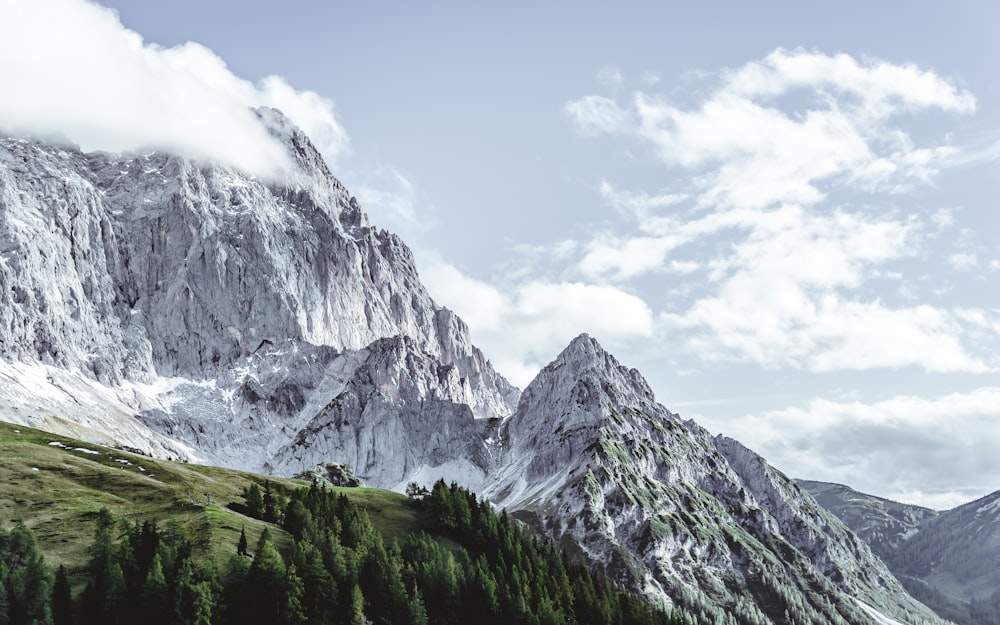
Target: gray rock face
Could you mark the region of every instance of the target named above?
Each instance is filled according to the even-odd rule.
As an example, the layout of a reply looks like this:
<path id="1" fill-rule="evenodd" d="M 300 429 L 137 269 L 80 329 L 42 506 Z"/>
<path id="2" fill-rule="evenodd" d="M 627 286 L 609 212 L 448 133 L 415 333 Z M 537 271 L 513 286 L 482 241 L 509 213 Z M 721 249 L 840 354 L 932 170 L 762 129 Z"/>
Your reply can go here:
<path id="1" fill-rule="evenodd" d="M 441 437 L 420 441 L 413 453 L 382 461 L 379 450 L 361 452 L 354 447 L 369 444 L 374 424 L 347 441 L 325 439 L 350 434 L 340 429 L 319 430 L 322 414 L 332 414 L 330 389 L 355 394 L 367 417 L 379 413 L 379 427 L 398 423 L 392 434 L 406 438 L 401 418 L 416 419 L 426 407 L 428 420 L 476 430 L 475 419 L 510 415 L 520 393 L 498 374 L 470 340 L 468 329 L 452 312 L 436 306 L 420 282 L 409 249 L 393 234 L 372 228 L 357 203 L 331 174 L 308 139 L 275 110 L 257 112 L 268 129 L 285 143 L 298 169 L 277 181 L 260 180 L 227 168 L 166 154 L 84 154 L 71 147 L 18 138 L 0 138 L 0 291 L 0 353 L 7 362 L 32 367 L 44 379 L 46 365 L 100 383 L 123 409 L 141 415 L 142 422 L 193 448 L 192 456 L 257 469 L 300 470 L 326 460 L 325 451 L 354 449 L 355 466 L 385 466 L 368 472 L 376 485 L 400 478 L 421 452 L 433 458 Z M 397 400 L 393 379 L 365 388 L 355 364 L 373 375 L 410 375 L 405 406 Z M 386 391 L 388 399 L 363 395 Z M 104 429 L 125 432 L 120 423 Z M 39 416 L 19 413 L 22 421 Z"/>
<path id="2" fill-rule="evenodd" d="M 738 442 L 712 435 L 692 422 L 685 422 L 655 402 L 647 384 L 635 370 L 626 369 L 585 334 L 577 339 L 525 389 L 518 409 L 501 429 L 502 459 L 485 494 L 569 547 L 577 544 L 584 555 L 603 564 L 622 580 L 667 604 L 680 606 L 701 623 L 870 623 L 870 619 L 858 600 L 904 622 L 940 622 L 927 608 L 911 599 L 868 547 L 799 487 Z"/>

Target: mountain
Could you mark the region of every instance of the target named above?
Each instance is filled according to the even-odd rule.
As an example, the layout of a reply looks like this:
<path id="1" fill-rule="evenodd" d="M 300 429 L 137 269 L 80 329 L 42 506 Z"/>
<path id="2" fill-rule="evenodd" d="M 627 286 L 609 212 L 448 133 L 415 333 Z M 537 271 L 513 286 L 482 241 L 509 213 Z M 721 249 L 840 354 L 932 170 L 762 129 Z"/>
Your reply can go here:
<path id="1" fill-rule="evenodd" d="M 938 622 L 927 608 L 912 600 L 867 545 L 794 483 L 738 442 L 721 436 L 714 437 L 692 421 L 684 421 L 657 403 L 639 371 L 623 367 L 589 335 L 576 338 L 524 391 L 517 411 L 499 430 L 500 467 L 484 494 L 572 550 L 600 563 L 619 578 L 665 603 L 677 605 L 700 623 L 867 623 L 866 607 L 912 622 Z"/>
<path id="2" fill-rule="evenodd" d="M 819 482 L 801 482 L 815 497 L 857 533 L 867 540 L 909 591 L 941 615 L 958 623 L 970 625 L 1000 625 L 1000 491 L 947 511 L 939 512 L 892 502 L 854 491 L 844 486 Z"/>
<path id="3" fill-rule="evenodd" d="M 228 168 L 158 152 L 139 154 L 83 153 L 72 147 L 21 138 L 0 139 L 0 288 L 10 296 L 0 299 L 1 407 L 7 419 L 99 442 L 123 444 L 153 453 L 261 470 L 269 467 L 292 474 L 324 461 L 330 449 L 355 449 L 350 464 L 376 484 L 395 484 L 422 470 L 446 449 L 467 443 L 472 418 L 502 417 L 511 413 L 519 394 L 471 343 L 465 322 L 434 303 L 420 282 L 409 250 L 395 235 L 372 228 L 358 205 L 329 171 L 310 141 L 276 110 L 259 109 L 260 121 L 283 142 L 299 166 L 295 173 L 269 182 Z M 369 445 L 373 423 L 318 430 L 318 425 L 334 404 L 349 398 L 370 417 L 379 411 L 380 448 Z M 424 405 L 430 422 L 450 423 L 438 436 L 419 439 L 403 436 L 389 449 L 385 432 L 401 433 Z"/>
<path id="4" fill-rule="evenodd" d="M 0 300 L 0 418 L 136 451 L 288 476 L 331 463 L 347 464 L 365 484 L 403 490 L 410 481 L 428 486 L 440 477 L 473 489 L 559 543 L 573 557 L 601 565 L 619 580 L 665 606 L 679 606 L 700 623 L 869 623 L 883 614 L 910 622 L 941 622 L 905 592 L 866 545 L 799 487 L 738 442 L 711 434 L 660 406 L 640 373 L 624 367 L 589 336 L 578 337 L 521 393 L 502 377 L 470 340 L 469 329 L 456 315 L 436 305 L 421 284 L 408 248 L 395 235 L 371 227 L 359 205 L 332 175 L 308 139 L 275 110 L 260 109 L 259 121 L 284 143 L 299 168 L 277 180 L 258 179 L 225 167 L 162 153 L 85 154 L 70 146 L 22 138 L 0 138 L 0 288 L 11 295 Z"/>
<path id="5" fill-rule="evenodd" d="M 895 553 L 906 540 L 916 534 L 921 525 L 937 516 L 939 512 L 923 507 L 900 503 L 859 492 L 844 485 L 799 479 L 797 483 L 814 497 L 819 504 L 834 514 L 869 545 L 880 558 L 886 559 Z"/>

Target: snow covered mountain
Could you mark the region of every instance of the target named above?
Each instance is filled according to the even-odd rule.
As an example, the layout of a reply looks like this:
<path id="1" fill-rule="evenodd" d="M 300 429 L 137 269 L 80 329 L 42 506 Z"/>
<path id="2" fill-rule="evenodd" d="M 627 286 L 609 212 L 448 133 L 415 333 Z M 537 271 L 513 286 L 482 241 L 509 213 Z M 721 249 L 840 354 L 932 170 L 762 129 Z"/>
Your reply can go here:
<path id="1" fill-rule="evenodd" d="M 347 463 L 366 484 L 402 490 L 409 480 L 427 484 L 442 476 L 484 493 L 494 501 L 660 602 L 682 606 L 702 623 L 870 623 L 880 613 L 911 623 L 940 622 L 904 591 L 866 545 L 796 485 L 740 444 L 683 421 L 657 403 L 639 372 L 624 368 L 587 335 L 577 339 L 520 395 L 470 342 L 469 329 L 452 313 L 434 303 L 420 282 L 409 250 L 395 235 L 374 229 L 304 135 L 275 110 L 261 109 L 260 122 L 285 143 L 299 170 L 279 180 L 258 179 L 224 167 L 157 152 L 138 154 L 83 153 L 72 147 L 24 138 L 0 138 L 0 289 L 9 295 L 0 301 L 0 418 L 97 442 L 288 476 L 328 462 Z"/>

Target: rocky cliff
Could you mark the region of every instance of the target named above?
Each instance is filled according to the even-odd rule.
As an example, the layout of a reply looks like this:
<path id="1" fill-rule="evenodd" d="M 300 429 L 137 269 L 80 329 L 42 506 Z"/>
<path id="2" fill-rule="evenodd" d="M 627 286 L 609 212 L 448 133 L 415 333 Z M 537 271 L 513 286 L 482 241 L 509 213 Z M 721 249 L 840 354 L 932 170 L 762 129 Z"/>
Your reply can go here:
<path id="1" fill-rule="evenodd" d="M 377 404 L 387 411 L 379 425 L 415 417 L 424 401 L 434 417 L 469 421 L 460 428 L 475 428 L 474 417 L 495 418 L 510 414 L 519 394 L 471 343 L 467 326 L 451 312 L 436 305 L 420 283 L 410 251 L 395 235 L 372 228 L 358 205 L 331 174 L 308 139 L 275 110 L 260 109 L 259 119 L 287 148 L 298 169 L 276 180 L 261 180 L 224 167 L 157 152 L 134 154 L 82 153 L 72 147 L 21 138 L 0 138 L 0 289 L 9 296 L 0 299 L 0 351 L 9 385 L 0 398 L 12 420 L 52 427 L 69 412 L 86 413 L 86 404 L 114 405 L 95 417 L 95 436 L 151 450 L 262 469 L 285 444 L 296 444 L 271 467 L 298 472 L 325 460 L 325 451 L 365 443 L 364 433 L 350 432 L 351 441 L 325 440 L 326 435 L 349 435 L 339 430 L 320 431 L 316 424 L 347 386 L 369 384 L 357 394 L 389 392 L 386 403 L 364 400 L 370 414 Z M 373 468 L 376 483 L 403 479 L 414 461 L 382 463 L 377 449 L 366 458 Z M 437 441 L 415 440 L 413 454 L 434 458 Z M 411 383 L 403 411 L 393 388 L 405 373 Z M 81 392 L 61 393 L 53 375 L 69 379 Z M 309 456 L 312 435 L 318 437 L 315 457 Z M 144 431 L 134 414 L 155 431 Z"/>
<path id="2" fill-rule="evenodd" d="M 867 545 L 790 480 L 735 440 L 713 436 L 692 421 L 684 421 L 657 403 L 638 371 L 623 367 L 590 337 L 580 336 L 524 390 L 518 409 L 500 430 L 501 464 L 485 494 L 585 557 L 602 563 L 622 580 L 669 604 L 678 605 L 703 623 L 866 623 L 871 609 L 907 622 L 938 622 L 933 613 L 910 597 Z"/>

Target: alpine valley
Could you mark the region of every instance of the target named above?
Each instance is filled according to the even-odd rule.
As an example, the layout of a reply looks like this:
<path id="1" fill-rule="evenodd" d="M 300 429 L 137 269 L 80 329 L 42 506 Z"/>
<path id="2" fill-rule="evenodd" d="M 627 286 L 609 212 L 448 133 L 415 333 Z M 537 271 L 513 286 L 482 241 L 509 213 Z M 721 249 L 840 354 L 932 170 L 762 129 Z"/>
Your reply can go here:
<path id="1" fill-rule="evenodd" d="M 698 624 L 933 624 L 946 622 L 910 595 L 868 544 L 797 484 L 737 441 L 710 433 L 659 405 L 639 371 L 624 367 L 587 334 L 577 338 L 522 391 L 510 385 L 471 341 L 469 329 L 454 313 L 435 304 L 420 281 L 410 251 L 398 237 L 371 226 L 358 203 L 333 176 L 307 137 L 275 109 L 258 109 L 258 120 L 285 145 L 297 169 L 279 180 L 263 180 L 220 165 L 165 153 L 83 153 L 74 147 L 19 136 L 0 140 L 0 420 L 163 458 L 289 477 L 331 463 L 347 464 L 364 484 L 402 492 L 410 482 L 429 487 L 440 478 L 472 490 L 557 544 L 570 558 L 591 563 L 658 606 L 676 609 Z"/>

